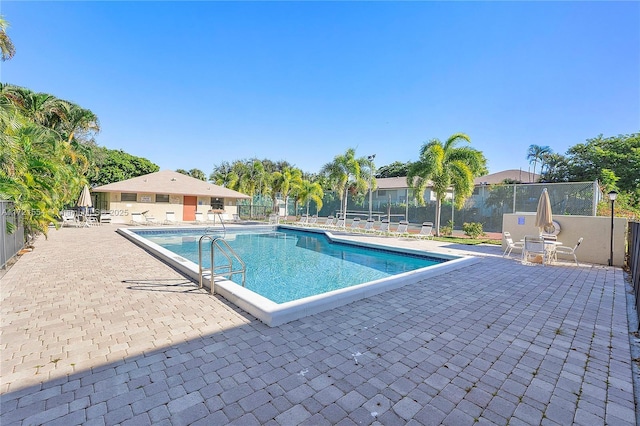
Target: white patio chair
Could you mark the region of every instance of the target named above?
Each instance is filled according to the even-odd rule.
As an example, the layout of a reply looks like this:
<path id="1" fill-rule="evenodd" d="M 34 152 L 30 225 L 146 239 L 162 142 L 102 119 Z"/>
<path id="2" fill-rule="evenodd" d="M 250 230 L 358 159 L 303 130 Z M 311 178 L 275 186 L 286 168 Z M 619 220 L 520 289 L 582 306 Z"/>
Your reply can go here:
<path id="1" fill-rule="evenodd" d="M 368 233 L 375 232 L 374 226 L 375 222 L 373 219 L 368 219 L 365 223 L 365 225 L 363 229 L 363 232 Z"/>
<path id="2" fill-rule="evenodd" d="M 511 232 L 505 231 L 503 234 L 505 240 L 506 246 L 505 250 L 503 254 L 503 257 L 509 257 L 513 249 L 519 250 L 522 251 L 524 246 L 524 242 L 514 242 L 510 233 Z"/>
<path id="3" fill-rule="evenodd" d="M 78 218 L 75 211 L 71 210 L 64 210 L 61 212 L 62 226 L 62 227 L 67 226 L 72 226 L 77 227 L 79 224 Z"/>
<path id="4" fill-rule="evenodd" d="M 399 237 L 408 235 L 409 234 L 408 230 L 409 222 L 404 220 L 399 222 L 397 227 L 396 230 L 391 232 L 391 234 Z"/>
<path id="5" fill-rule="evenodd" d="M 522 259 L 523 263 L 537 263 L 538 259 L 540 259 L 543 266 L 547 264 L 547 252 L 543 238 L 539 236 L 531 236 L 527 235 L 525 238 Z M 529 260 L 533 258 L 533 261 Z"/>
<path id="6" fill-rule="evenodd" d="M 109 210 L 101 210 L 100 212 L 99 221 L 101 224 L 104 223 L 111 223 L 111 215 Z"/>
<path id="7" fill-rule="evenodd" d="M 317 215 L 314 215 L 309 218 L 308 217 L 307 225 L 310 226 L 314 225 L 313 226 L 317 225 L 318 219 Z"/>
<path id="8" fill-rule="evenodd" d="M 432 233 L 433 227 L 433 223 L 431 222 L 423 222 L 419 233 L 415 235 L 416 238 L 433 239 L 433 235 Z"/>
<path id="9" fill-rule="evenodd" d="M 205 222 L 204 217 L 202 212 L 196 212 L 195 215 L 195 223 L 198 224 L 205 224 Z"/>
<path id="10" fill-rule="evenodd" d="M 361 231 L 360 224 L 361 220 L 359 217 L 355 217 L 352 221 L 349 227 L 350 230 L 358 232 Z"/>
<path id="11" fill-rule="evenodd" d="M 176 225 L 177 223 L 175 216 L 175 212 L 166 212 L 165 215 L 165 219 L 163 223 L 165 225 Z"/>
<path id="12" fill-rule="evenodd" d="M 557 257 L 558 254 L 565 255 L 572 255 L 577 266 L 580 266 L 577 259 L 576 252 L 583 240 L 583 237 L 580 237 L 577 243 L 574 247 L 563 246 L 559 246 L 555 247 L 555 251 L 554 255 Z"/>
<path id="13" fill-rule="evenodd" d="M 386 235 L 387 234 L 390 232 L 390 224 L 388 220 L 387 219 L 383 219 L 380 224 L 379 228 L 377 229 L 376 230 L 377 233 Z"/>

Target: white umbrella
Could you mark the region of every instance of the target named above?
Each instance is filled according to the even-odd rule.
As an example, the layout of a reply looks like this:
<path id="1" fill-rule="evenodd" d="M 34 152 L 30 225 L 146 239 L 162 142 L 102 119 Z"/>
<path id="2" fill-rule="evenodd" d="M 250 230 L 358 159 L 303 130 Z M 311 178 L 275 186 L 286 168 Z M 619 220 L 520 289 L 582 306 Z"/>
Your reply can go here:
<path id="1" fill-rule="evenodd" d="M 536 221 L 535 225 L 539 228 L 541 233 L 547 228 L 553 226 L 552 212 L 551 205 L 547 189 L 544 188 L 539 200 L 536 213 Z"/>
<path id="2" fill-rule="evenodd" d="M 91 208 L 92 206 L 92 202 L 90 193 L 89 189 L 87 185 L 85 185 L 81 193 L 77 203 L 77 206 L 83 208 Z"/>

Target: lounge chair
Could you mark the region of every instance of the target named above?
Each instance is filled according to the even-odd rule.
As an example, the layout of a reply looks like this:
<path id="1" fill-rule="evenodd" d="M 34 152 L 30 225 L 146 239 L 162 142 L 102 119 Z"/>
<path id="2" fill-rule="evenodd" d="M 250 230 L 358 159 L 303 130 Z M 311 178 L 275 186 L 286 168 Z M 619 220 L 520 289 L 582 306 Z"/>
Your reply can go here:
<path id="1" fill-rule="evenodd" d="M 350 225 L 349 229 L 357 232 L 361 231 L 360 224 L 361 221 L 359 217 L 355 217 L 352 221 Z"/>
<path id="2" fill-rule="evenodd" d="M 318 219 L 317 215 L 313 215 L 312 217 L 308 218 L 307 225 L 311 226 L 312 225 L 316 225 L 318 220 Z"/>
<path id="3" fill-rule="evenodd" d="M 391 232 L 391 234 L 396 235 L 400 237 L 401 236 L 407 235 L 409 234 L 408 230 L 409 222 L 404 220 L 399 222 L 397 227 L 395 231 Z"/>
<path id="4" fill-rule="evenodd" d="M 344 228 L 346 224 L 345 219 L 344 217 L 338 217 L 336 222 L 335 227 L 340 228 Z"/>
<path id="5" fill-rule="evenodd" d="M 78 218 L 75 211 L 71 210 L 64 210 L 61 212 L 62 226 L 62 227 L 67 226 L 72 226 L 76 227 L 80 225 L 79 224 Z"/>
<path id="6" fill-rule="evenodd" d="M 522 260 L 523 263 L 542 263 L 543 267 L 548 261 L 548 253 L 545 247 L 544 239 L 539 236 L 525 236 Z"/>
<path id="7" fill-rule="evenodd" d="M 304 214 L 303 214 L 298 221 L 294 222 L 295 225 L 305 226 L 307 225 L 307 221 L 308 219 L 306 215 Z"/>
<path id="8" fill-rule="evenodd" d="M 196 212 L 195 215 L 195 223 L 198 224 L 205 224 L 205 222 L 204 217 L 202 212 Z"/>
<path id="9" fill-rule="evenodd" d="M 270 214 L 268 219 L 270 225 L 277 225 L 279 222 L 279 216 L 276 214 Z"/>
<path id="10" fill-rule="evenodd" d="M 131 215 L 131 225 L 147 225 L 147 223 L 146 219 L 142 213 L 138 213 L 132 212 Z"/>
<path id="11" fill-rule="evenodd" d="M 168 225 L 176 225 L 177 223 L 175 216 L 175 212 L 167 212 L 165 213 L 166 217 L 163 223 L 163 224 Z"/>
<path id="12" fill-rule="evenodd" d="M 505 231 L 503 234 L 505 240 L 506 246 L 505 250 L 503 254 L 503 257 L 509 257 L 513 249 L 519 250 L 522 251 L 524 246 L 524 242 L 514 242 L 510 233 L 511 232 Z"/>
<path id="13" fill-rule="evenodd" d="M 365 223 L 365 225 L 363 229 L 363 232 L 367 233 L 371 232 L 375 232 L 374 226 L 375 222 L 373 219 L 368 219 Z"/>
<path id="14" fill-rule="evenodd" d="M 380 227 L 375 231 L 378 233 L 386 235 L 387 234 L 390 232 L 390 224 L 388 220 L 387 219 L 383 219 L 381 222 Z"/>
<path id="15" fill-rule="evenodd" d="M 414 235 L 416 238 L 433 239 L 433 235 L 432 233 L 433 227 L 433 223 L 431 222 L 423 222 L 419 233 Z"/>
<path id="16" fill-rule="evenodd" d="M 99 217 L 99 221 L 101 224 L 104 223 L 111 223 L 111 218 L 110 211 L 108 210 L 101 210 L 100 213 Z"/>
<path id="17" fill-rule="evenodd" d="M 207 218 L 206 223 L 213 224 L 217 223 L 216 222 L 216 213 L 211 212 L 207 212 Z"/>
<path id="18" fill-rule="evenodd" d="M 559 246 L 555 247 L 554 256 L 554 261 L 556 258 L 557 254 L 568 255 L 572 255 L 577 266 L 580 266 L 577 259 L 576 252 L 583 240 L 583 237 L 580 237 L 577 243 L 574 247 L 563 246 Z"/>
<path id="19" fill-rule="evenodd" d="M 335 217 L 333 216 L 328 216 L 325 221 L 324 223 L 320 224 L 320 226 L 330 228 L 334 226 L 335 226 Z"/>

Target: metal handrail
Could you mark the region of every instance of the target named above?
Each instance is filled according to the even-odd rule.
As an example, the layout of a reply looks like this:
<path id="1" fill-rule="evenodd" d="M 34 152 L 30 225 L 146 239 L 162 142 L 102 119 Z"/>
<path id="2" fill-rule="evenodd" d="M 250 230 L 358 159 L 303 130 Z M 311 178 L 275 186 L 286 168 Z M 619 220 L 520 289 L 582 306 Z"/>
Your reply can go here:
<path id="1" fill-rule="evenodd" d="M 226 276 L 230 279 L 235 274 L 242 274 L 242 286 L 245 287 L 246 273 L 246 264 L 223 238 L 218 236 L 212 236 L 206 233 L 199 238 L 199 287 L 203 289 L 203 281 L 205 270 L 202 265 L 202 245 L 204 240 L 210 240 L 210 267 L 208 270 L 210 273 L 210 290 L 211 294 L 215 294 L 214 283 L 214 277 L 216 274 Z M 219 266 L 216 272 L 215 259 L 215 247 L 226 257 L 228 264 Z M 233 270 L 233 262 L 234 258 L 241 266 L 241 269 Z"/>

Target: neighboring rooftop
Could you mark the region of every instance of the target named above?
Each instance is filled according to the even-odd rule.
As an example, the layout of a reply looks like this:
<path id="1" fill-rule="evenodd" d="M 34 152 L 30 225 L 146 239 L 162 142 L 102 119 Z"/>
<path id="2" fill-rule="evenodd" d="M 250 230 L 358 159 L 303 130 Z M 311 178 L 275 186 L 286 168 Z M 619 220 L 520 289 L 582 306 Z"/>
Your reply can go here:
<path id="1" fill-rule="evenodd" d="M 213 197 L 243 199 L 249 199 L 249 196 L 233 190 L 188 176 L 180 173 L 168 170 L 157 172 L 109 184 L 93 188 L 92 192 L 112 193 L 113 192 L 161 194 L 178 195 L 207 196 Z"/>

